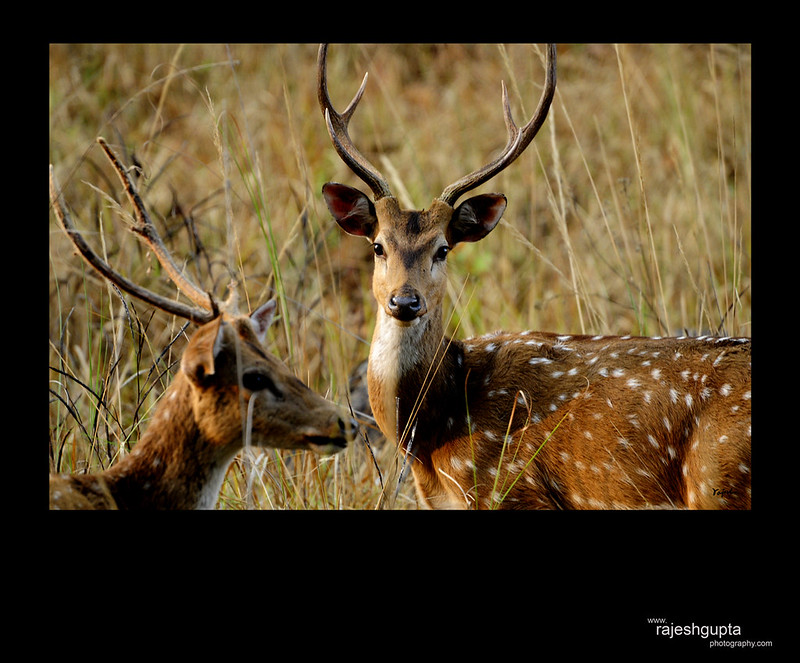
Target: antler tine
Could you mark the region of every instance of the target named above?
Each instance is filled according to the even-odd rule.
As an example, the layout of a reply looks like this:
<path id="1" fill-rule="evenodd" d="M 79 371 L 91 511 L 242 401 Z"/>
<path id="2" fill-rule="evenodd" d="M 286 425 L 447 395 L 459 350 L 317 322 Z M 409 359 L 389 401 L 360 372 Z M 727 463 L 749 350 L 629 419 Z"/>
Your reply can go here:
<path id="1" fill-rule="evenodd" d="M 211 296 L 189 280 L 175 263 L 171 255 L 161 239 L 145 208 L 141 199 L 127 171 L 103 137 L 98 137 L 97 141 L 103 149 L 118 175 L 125 189 L 127 196 L 133 207 L 138 224 L 131 227 L 133 231 L 142 237 L 144 242 L 151 248 L 169 277 L 180 291 L 201 308 L 211 311 L 217 310 L 217 306 Z"/>
<path id="2" fill-rule="evenodd" d="M 192 307 L 180 302 L 166 298 L 150 291 L 134 283 L 114 270 L 90 247 L 72 221 L 71 217 L 62 201 L 61 191 L 56 179 L 53 166 L 50 164 L 50 198 L 57 218 L 63 230 L 71 240 L 87 263 L 105 278 L 133 296 L 158 308 L 199 324 L 207 323 L 219 315 L 219 309 L 213 299 L 207 295 L 209 306 L 200 308 Z"/>
<path id="3" fill-rule="evenodd" d="M 514 123 L 510 107 L 506 85 L 502 82 L 502 98 L 505 122 L 508 132 L 508 139 L 505 147 L 498 158 L 481 168 L 463 177 L 445 188 L 439 199 L 452 206 L 458 198 L 466 192 L 484 183 L 500 172 L 520 156 L 536 135 L 544 122 L 553 99 L 556 85 L 556 44 L 548 44 L 546 55 L 546 65 L 547 71 L 545 85 L 540 98 L 538 106 L 531 120 L 521 129 Z"/>
<path id="4" fill-rule="evenodd" d="M 321 44 L 318 53 L 318 98 L 331 139 L 338 154 L 353 172 L 370 187 L 377 199 L 392 196 L 391 191 L 387 183 L 379 171 L 357 150 L 349 136 L 348 131 L 349 122 L 364 92 L 368 77 L 366 73 L 357 93 L 343 113 L 338 113 L 333 107 L 328 91 L 327 84 L 326 61 L 328 44 Z"/>

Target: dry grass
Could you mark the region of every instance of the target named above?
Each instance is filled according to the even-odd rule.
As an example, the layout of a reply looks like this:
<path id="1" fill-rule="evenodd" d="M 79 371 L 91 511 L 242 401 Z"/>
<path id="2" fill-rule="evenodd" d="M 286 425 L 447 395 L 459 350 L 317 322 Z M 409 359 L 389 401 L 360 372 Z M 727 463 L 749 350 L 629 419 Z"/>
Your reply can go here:
<path id="1" fill-rule="evenodd" d="M 459 246 L 450 261 L 453 325 L 461 337 L 504 328 L 594 333 L 751 335 L 750 47 L 745 45 L 560 45 L 558 90 L 549 118 L 533 145 L 517 163 L 478 191 L 504 191 L 510 202 L 502 225 L 480 244 Z M 249 309 L 279 295 L 283 322 L 273 329 L 273 351 L 316 391 L 345 404 L 349 371 L 366 356 L 375 307 L 370 293 L 371 259 L 367 243 L 343 235 L 331 220 L 319 191 L 328 180 L 361 185 L 334 155 L 316 101 L 316 45 L 52 45 L 50 55 L 50 157 L 76 221 L 119 271 L 162 294 L 175 291 L 124 225 L 119 188 L 94 141 L 99 134 L 142 169 L 139 190 L 175 254 L 202 285 L 222 297 L 230 277 L 236 278 Z M 451 181 L 486 161 L 506 140 L 500 104 L 500 79 L 508 83 L 517 120 L 533 111 L 543 77 L 540 49 L 530 45 L 332 46 L 329 56 L 329 78 L 334 104 L 343 109 L 368 69 L 369 87 L 350 129 L 359 146 L 386 173 L 398 198 L 422 208 Z M 97 471 L 133 446 L 168 382 L 185 343 L 184 322 L 118 295 L 84 266 L 50 214 L 50 470 Z M 223 490 L 220 508 L 373 508 L 378 494 L 378 475 L 370 451 L 360 443 L 323 464 L 312 456 L 270 452 L 235 463 Z M 413 506 L 413 493 L 407 485 L 397 507 Z M 389 457 L 374 449 L 383 468 Z"/>

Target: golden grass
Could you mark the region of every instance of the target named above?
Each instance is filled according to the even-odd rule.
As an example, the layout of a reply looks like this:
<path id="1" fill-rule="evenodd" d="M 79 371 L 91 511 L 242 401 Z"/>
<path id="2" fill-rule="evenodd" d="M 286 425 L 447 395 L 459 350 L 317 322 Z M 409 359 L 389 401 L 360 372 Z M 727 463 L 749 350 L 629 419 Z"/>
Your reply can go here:
<path id="1" fill-rule="evenodd" d="M 592 333 L 751 335 L 750 46 L 740 45 L 560 45 L 557 90 L 550 117 L 529 150 L 506 171 L 477 191 L 505 192 L 510 203 L 502 224 L 481 243 L 457 247 L 450 258 L 452 326 L 460 337 L 506 328 Z M 272 331 L 273 351 L 316 391 L 345 404 L 349 372 L 366 356 L 374 315 L 370 289 L 371 261 L 368 243 L 343 235 L 329 215 L 319 192 L 324 181 L 335 180 L 364 188 L 337 158 L 327 136 L 316 100 L 316 45 L 52 45 L 50 51 L 50 157 L 76 222 L 119 271 L 158 292 L 175 294 L 156 264 L 124 227 L 119 187 L 94 140 L 102 134 L 126 160 L 141 164 L 140 192 L 176 256 L 205 288 L 222 297 L 231 277 L 238 279 L 245 306 L 252 309 L 273 295 L 280 297 L 282 320 Z M 486 161 L 505 141 L 500 100 L 500 79 L 508 84 L 516 120 L 524 123 L 537 102 L 544 71 L 538 46 L 519 45 L 332 46 L 329 55 L 329 81 L 334 104 L 343 110 L 368 70 L 370 83 L 350 129 L 358 145 L 383 171 L 401 202 L 424 208 L 447 184 Z M 50 213 L 50 471 L 97 471 L 131 448 L 169 380 L 185 343 L 184 322 L 118 295 L 82 264 Z M 373 508 L 378 494 L 378 475 L 370 451 L 358 442 L 331 461 L 273 451 L 236 461 L 223 490 L 219 508 Z M 413 492 L 408 484 L 396 507 L 413 506 Z M 390 455 L 374 449 L 383 469 Z"/>

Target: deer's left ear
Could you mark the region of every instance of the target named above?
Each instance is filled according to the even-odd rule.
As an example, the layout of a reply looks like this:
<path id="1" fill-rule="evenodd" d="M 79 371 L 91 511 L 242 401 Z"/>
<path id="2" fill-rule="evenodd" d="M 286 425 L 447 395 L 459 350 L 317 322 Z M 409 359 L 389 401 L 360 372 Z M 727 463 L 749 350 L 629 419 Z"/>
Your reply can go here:
<path id="1" fill-rule="evenodd" d="M 224 323 L 221 315 L 197 331 L 190 341 L 181 361 L 181 368 L 195 385 L 202 385 L 206 378 L 215 374 L 215 362 L 222 349 L 224 341 Z"/>
<path id="2" fill-rule="evenodd" d="M 459 242 L 474 242 L 480 240 L 493 230 L 501 218 L 507 204 L 506 197 L 502 194 L 483 194 L 473 197 L 460 204 L 455 210 L 448 226 L 447 239 L 452 247 Z"/>

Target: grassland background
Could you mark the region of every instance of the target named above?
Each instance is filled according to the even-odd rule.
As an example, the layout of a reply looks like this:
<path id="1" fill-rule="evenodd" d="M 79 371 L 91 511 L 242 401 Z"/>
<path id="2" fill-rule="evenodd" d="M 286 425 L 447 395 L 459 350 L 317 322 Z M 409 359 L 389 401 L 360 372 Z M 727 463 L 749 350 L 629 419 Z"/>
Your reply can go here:
<path id="1" fill-rule="evenodd" d="M 751 53 L 749 45 L 563 45 L 558 48 L 558 88 L 549 118 L 531 147 L 512 167 L 476 191 L 503 191 L 510 201 L 502 224 L 480 244 L 458 246 L 449 259 L 451 328 L 460 338 L 496 330 L 540 329 L 565 333 L 751 335 Z M 375 310 L 370 288 L 371 253 L 365 241 L 344 235 L 331 219 L 319 192 L 324 182 L 334 180 L 365 188 L 339 160 L 329 142 L 316 99 L 316 45 L 55 45 L 50 45 L 50 158 L 77 224 L 122 274 L 163 294 L 176 294 L 155 261 L 125 227 L 126 202 L 94 139 L 102 135 L 127 160 L 141 164 L 140 192 L 173 252 L 202 286 L 222 297 L 231 278 L 237 278 L 244 308 L 251 309 L 279 293 L 282 319 L 270 334 L 271 349 L 314 389 L 342 405 L 348 401 L 348 375 L 367 354 Z M 350 128 L 356 143 L 384 173 L 403 204 L 423 208 L 452 181 L 487 161 L 505 142 L 499 80 L 507 81 L 517 122 L 525 122 L 537 103 L 543 79 L 541 47 L 526 45 L 334 45 L 329 52 L 329 82 L 334 105 L 343 110 L 368 70 L 369 86 Z M 133 447 L 170 379 L 187 339 L 184 322 L 113 291 L 82 263 L 50 212 L 49 364 L 50 368 L 50 471 L 98 471 Z M 378 467 L 393 461 L 371 431 L 372 450 L 359 441 L 333 459 L 271 451 L 236 461 L 223 488 L 220 508 L 373 508 L 379 491 Z M 396 508 L 415 508 L 410 481 L 404 487 Z"/>

